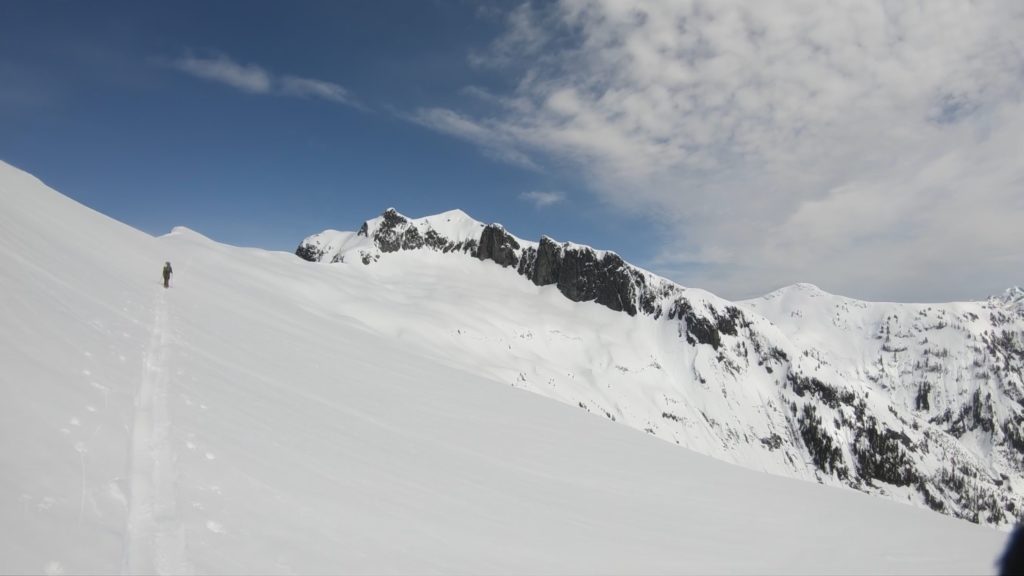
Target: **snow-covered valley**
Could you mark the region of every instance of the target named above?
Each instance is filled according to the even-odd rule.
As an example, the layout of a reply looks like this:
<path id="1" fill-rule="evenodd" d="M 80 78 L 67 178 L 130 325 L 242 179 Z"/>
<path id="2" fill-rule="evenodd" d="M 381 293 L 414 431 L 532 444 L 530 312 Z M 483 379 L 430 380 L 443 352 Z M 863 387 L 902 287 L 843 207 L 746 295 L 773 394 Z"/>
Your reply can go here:
<path id="1" fill-rule="evenodd" d="M 933 306 L 918 324 L 934 328 L 923 345 L 908 316 L 926 309 L 870 304 L 869 312 L 842 314 L 835 306 L 861 310 L 854 301 L 792 292 L 734 305 L 697 289 L 668 288 L 645 276 L 659 297 L 629 305 L 572 301 L 559 286 L 524 281 L 522 267 L 494 265 L 509 254 L 499 238 L 491 260 L 472 257 L 465 243 L 480 232 L 462 213 L 441 214 L 435 248 L 381 251 L 372 220 L 364 234 L 334 233 L 318 257 L 354 254 L 333 264 L 309 263 L 292 254 L 224 246 L 182 227 L 156 239 L 83 207 L 14 168 L 0 162 L 0 376 L 4 400 L 0 414 L 0 572 L 9 573 L 884 573 L 975 573 L 992 571 L 1006 534 L 927 510 L 916 484 L 867 483 L 856 464 L 871 455 L 854 449 L 869 415 L 918 447 L 897 449 L 927 489 L 949 509 L 970 511 L 954 490 L 939 492 L 935 479 L 954 454 L 975 476 L 962 482 L 993 496 L 1002 510 L 1024 486 L 1005 431 L 1021 407 L 1007 404 L 1019 380 L 1019 301 Z M 962 377 L 937 349 L 959 359 L 955 326 L 1005 354 L 982 359 L 991 378 Z M 982 336 L 981 310 L 1005 315 L 1009 341 Z M 900 377 L 924 352 L 949 370 L 922 369 L 910 393 Z M 963 405 L 970 406 L 981 381 L 994 396 L 979 412 L 957 420 Z M 810 436 L 793 410 L 813 403 L 821 418 Z M 840 359 L 835 348 L 855 328 L 871 330 Z M 826 436 L 836 443 L 823 468 L 810 444 Z M 158 271 L 166 259 L 176 267 L 171 289 L 163 289 Z M 876 323 L 894 313 L 902 323 L 880 334 Z M 849 489 L 852 477 L 889 500 Z M 928 408 L 922 409 L 917 385 L 929 381 Z M 856 369 L 884 350 L 878 370 Z M 940 429 L 956 421 L 965 428 L 961 438 Z M 671 308 L 684 292 L 691 309 Z M 925 412 L 912 420 L 904 404 Z M 950 421 L 929 424 L 949 409 Z"/>

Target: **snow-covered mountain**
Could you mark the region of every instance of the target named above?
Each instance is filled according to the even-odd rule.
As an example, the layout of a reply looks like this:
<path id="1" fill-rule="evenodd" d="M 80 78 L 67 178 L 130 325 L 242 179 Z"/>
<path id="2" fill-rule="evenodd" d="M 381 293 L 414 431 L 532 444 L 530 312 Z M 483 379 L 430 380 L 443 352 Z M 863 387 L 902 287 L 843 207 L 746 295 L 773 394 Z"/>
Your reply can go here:
<path id="1" fill-rule="evenodd" d="M 859 493 L 742 469 L 675 446 L 581 410 L 516 388 L 531 388 L 567 402 L 588 390 L 588 411 L 634 418 L 656 402 L 671 402 L 678 420 L 656 416 L 651 427 L 662 437 L 694 438 L 729 455 L 716 436 L 729 422 L 683 421 L 694 402 L 706 411 L 748 400 L 710 388 L 726 369 L 710 344 L 686 345 L 687 326 L 569 300 L 556 288 L 521 280 L 516 270 L 461 254 L 472 230 L 458 213 L 444 216 L 453 249 L 377 252 L 376 229 L 336 241 L 380 258 L 366 266 L 357 257 L 339 265 L 312 265 L 288 253 L 225 246 L 182 227 L 157 239 L 87 209 L 5 163 L 0 165 L 0 573 L 300 573 L 594 573 L 990 573 L 1006 534 L 924 510 Z M 702 299 L 717 306 L 720 300 L 686 289 L 695 317 L 714 318 Z M 175 265 L 170 289 L 163 289 L 160 271 L 166 259 Z M 717 348 L 733 358 L 734 336 L 725 334 Z M 768 377 L 750 383 L 774 397 Z M 775 451 L 763 453 L 764 468 L 773 467 Z M 770 360 L 776 374 L 791 360 Z"/>
<path id="2" fill-rule="evenodd" d="M 614 253 L 545 238 L 533 243 L 513 236 L 498 224 L 484 225 L 459 210 L 412 220 L 390 209 L 354 233 L 329 231 L 306 238 L 295 252 L 305 260 L 362 266 L 393 258 L 400 267 L 417 259 L 439 270 L 419 280 L 425 290 L 459 282 L 448 269 L 453 261 L 473 258 L 506 268 L 503 283 L 535 285 L 538 300 L 561 296 L 584 305 L 572 309 L 579 322 L 572 335 L 548 328 L 546 317 L 472 318 L 457 306 L 446 312 L 458 323 L 408 324 L 402 330 L 415 333 L 415 345 L 455 366 L 486 375 L 590 411 L 715 458 L 780 475 L 845 486 L 923 506 L 975 522 L 1006 526 L 1018 521 L 1024 492 L 1024 291 L 1016 287 L 985 302 L 926 304 L 869 303 L 831 295 L 807 284 L 795 285 L 751 301 L 731 303 L 704 291 L 681 286 L 623 261 Z"/>

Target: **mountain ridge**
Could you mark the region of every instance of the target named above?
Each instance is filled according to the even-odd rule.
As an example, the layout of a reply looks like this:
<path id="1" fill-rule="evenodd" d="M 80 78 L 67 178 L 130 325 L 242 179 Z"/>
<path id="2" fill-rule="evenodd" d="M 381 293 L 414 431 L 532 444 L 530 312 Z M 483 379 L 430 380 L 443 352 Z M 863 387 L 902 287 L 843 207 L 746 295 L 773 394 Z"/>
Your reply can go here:
<path id="1" fill-rule="evenodd" d="M 1019 287 L 981 302 L 938 304 L 875 303 L 832 295 L 811 284 L 797 283 L 752 300 L 730 302 L 700 289 L 684 287 L 626 262 L 617 254 L 544 236 L 537 242 L 522 240 L 497 224 L 484 224 L 457 210 L 457 227 L 443 214 L 411 220 L 391 208 L 353 234 L 332 237 L 312 235 L 301 242 L 295 254 L 315 262 L 371 264 L 396 253 L 449 252 L 497 264 L 539 287 L 554 287 L 565 298 L 675 326 L 679 342 L 668 353 L 682 358 L 662 379 L 672 393 L 691 400 L 644 400 L 636 412 L 616 408 L 621 398 L 580 388 L 569 395 L 527 382 L 530 364 L 523 364 L 519 384 L 691 448 L 746 466 L 905 500 L 975 522 L 1007 527 L 1015 521 L 1024 502 L 1024 395 L 1024 308 Z M 653 385 L 637 382 L 629 384 L 642 390 Z M 711 398 L 717 393 L 727 399 L 723 404 Z"/>

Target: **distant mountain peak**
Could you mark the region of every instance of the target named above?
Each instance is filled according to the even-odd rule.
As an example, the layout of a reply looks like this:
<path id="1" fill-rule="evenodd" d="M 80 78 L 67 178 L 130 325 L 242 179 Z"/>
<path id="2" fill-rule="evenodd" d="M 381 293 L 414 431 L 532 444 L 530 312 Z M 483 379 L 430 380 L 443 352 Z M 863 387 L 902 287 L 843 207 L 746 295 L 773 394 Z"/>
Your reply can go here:
<path id="1" fill-rule="evenodd" d="M 750 300 L 750 302 L 758 300 L 770 300 L 778 298 L 815 298 L 834 295 L 825 291 L 813 283 L 800 282 L 781 287 L 761 297 Z"/>
<path id="2" fill-rule="evenodd" d="M 997 299 L 1009 307 L 1017 304 L 1024 304 L 1024 288 L 1016 285 L 1005 290 L 1001 295 L 992 297 L 993 299 Z"/>
<path id="3" fill-rule="evenodd" d="M 816 285 L 812 283 L 804 282 L 801 282 L 793 284 L 788 288 L 814 293 L 827 293 Z"/>
<path id="4" fill-rule="evenodd" d="M 377 260 L 384 254 L 398 251 L 426 249 L 443 252 L 463 253 L 482 260 L 490 260 L 504 267 L 511 267 L 538 286 L 554 284 L 565 296 L 574 301 L 594 301 L 611 309 L 635 315 L 639 312 L 656 317 L 692 310 L 692 306 L 676 302 L 685 288 L 626 262 L 615 253 L 569 242 L 558 242 L 545 235 L 537 242 L 526 241 L 509 233 L 501 223 L 483 224 L 459 209 L 411 220 L 390 207 L 381 216 L 365 221 L 353 240 L 350 236 L 339 241 L 338 233 L 325 232 L 305 238 L 295 253 L 306 260 L 331 263 L 351 261 L 354 254 L 365 265 Z M 719 308 L 721 304 L 701 306 L 695 317 L 710 314 Z"/>
<path id="5" fill-rule="evenodd" d="M 690 398 L 629 415 L 614 408 L 630 393 L 584 391 L 570 400 L 589 410 L 601 404 L 605 414 L 648 432 L 742 464 L 773 462 L 777 471 L 830 484 L 841 484 L 872 493 L 900 494 L 930 508 L 974 521 L 1001 525 L 1012 521 L 1024 502 L 1000 476 L 1024 477 L 1024 405 L 1015 400 L 1024 397 L 1024 344 L 1018 335 L 1024 325 L 1024 292 L 1017 286 L 986 302 L 929 305 L 867 302 L 833 295 L 810 283 L 796 283 L 739 306 L 698 289 L 686 288 L 628 263 L 614 253 L 542 236 L 538 242 L 523 241 L 498 224 L 483 224 L 458 209 L 412 220 L 392 209 L 364 223 L 359 233 L 327 231 L 304 240 L 295 253 L 311 261 L 372 264 L 392 252 L 427 250 L 496 263 L 537 286 L 556 288 L 565 298 L 671 324 L 671 362 L 679 364 L 676 378 Z M 649 366 L 653 371 L 667 369 L 658 361 Z M 970 485 L 961 481 L 963 474 L 973 479 Z"/>
<path id="6" fill-rule="evenodd" d="M 449 210 L 427 218 L 438 219 L 442 218 L 447 219 L 473 220 L 467 213 L 460 209 L 455 209 Z"/>

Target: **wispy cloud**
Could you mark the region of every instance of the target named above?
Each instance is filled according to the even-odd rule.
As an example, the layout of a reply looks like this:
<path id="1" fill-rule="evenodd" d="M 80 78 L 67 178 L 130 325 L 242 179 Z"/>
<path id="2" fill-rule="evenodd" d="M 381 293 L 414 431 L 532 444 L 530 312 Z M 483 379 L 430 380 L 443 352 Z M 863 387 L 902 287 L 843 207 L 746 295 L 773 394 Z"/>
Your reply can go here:
<path id="1" fill-rule="evenodd" d="M 290 96 L 320 98 L 325 100 L 357 107 L 362 107 L 352 96 L 349 91 L 337 84 L 321 80 L 291 76 L 285 76 L 280 79 L 280 89 L 282 93 Z"/>
<path id="2" fill-rule="evenodd" d="M 538 208 L 542 208 L 563 202 L 566 198 L 564 193 L 551 191 L 528 191 L 520 194 L 518 198 L 533 203 Z"/>
<path id="3" fill-rule="evenodd" d="M 348 90 L 338 84 L 322 80 L 288 75 L 278 76 L 255 64 L 241 64 L 222 54 L 205 57 L 200 57 L 190 54 L 169 62 L 173 68 L 199 78 L 224 84 L 246 92 L 258 94 L 275 94 L 293 97 L 320 99 L 357 108 L 365 109 Z"/>
<path id="4" fill-rule="evenodd" d="M 202 58 L 189 55 L 172 61 L 171 65 L 181 71 L 203 79 L 222 83 L 247 92 L 256 93 L 268 93 L 271 89 L 271 76 L 266 70 L 254 64 L 244 65 L 240 64 L 223 55 L 218 55 L 208 58 Z"/>
<path id="5" fill-rule="evenodd" d="M 528 155 L 518 148 L 513 137 L 505 133 L 501 128 L 472 120 L 454 111 L 440 108 L 424 108 L 405 118 L 415 123 L 434 130 L 472 142 L 482 147 L 484 153 L 496 160 L 530 170 L 536 171 L 540 168 Z"/>
<path id="6" fill-rule="evenodd" d="M 880 0 L 823 0 L 816 2 L 673 1 L 565 0 L 556 3 L 526 4 L 507 13 L 506 32 L 486 51 L 470 54 L 471 64 L 514 76 L 516 89 L 476 100 L 493 108 L 483 115 L 434 108 L 422 124 L 501 153 L 501 158 L 569 162 L 602 200 L 615 208 L 646 216 L 664 231 L 665 248 L 657 263 L 661 271 L 730 296 L 750 295 L 801 280 L 868 298 L 935 299 L 977 296 L 1022 281 L 1024 228 L 1012 223 L 1024 221 L 1024 157 L 1020 153 L 1024 131 L 1024 57 L 1018 35 L 1024 27 L 1024 4 L 1011 0 L 935 0 L 897 4 Z"/>

